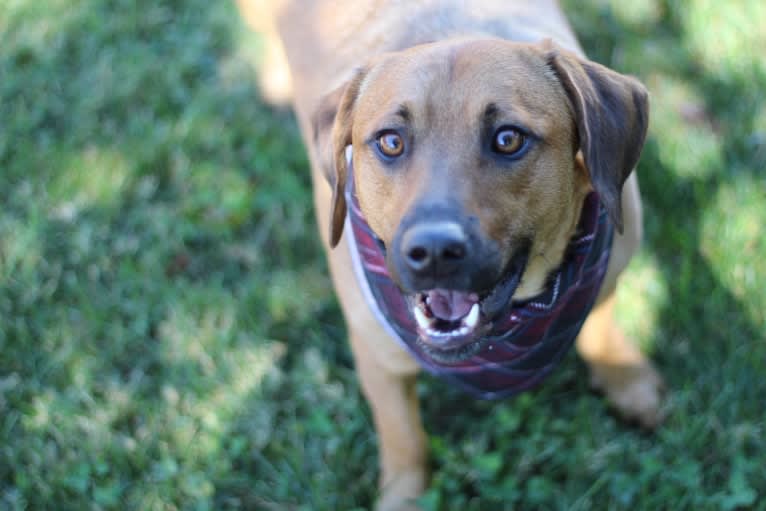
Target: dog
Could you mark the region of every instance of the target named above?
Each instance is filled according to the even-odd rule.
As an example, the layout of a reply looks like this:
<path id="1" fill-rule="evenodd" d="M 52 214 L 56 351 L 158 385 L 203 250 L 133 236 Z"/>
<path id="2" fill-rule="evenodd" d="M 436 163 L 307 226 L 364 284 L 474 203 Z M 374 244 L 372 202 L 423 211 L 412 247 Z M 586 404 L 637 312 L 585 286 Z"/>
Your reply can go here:
<path id="1" fill-rule="evenodd" d="M 377 510 L 415 509 L 413 501 L 427 489 L 427 445 L 414 384 L 421 367 L 480 397 L 504 397 L 537 385 L 573 343 L 589 368 L 591 380 L 620 414 L 650 429 L 660 423 L 663 383 L 659 373 L 613 322 L 616 281 L 641 242 L 642 210 L 635 168 L 648 127 L 648 93 L 639 81 L 587 60 L 556 0 L 515 1 L 397 0 L 237 0 L 243 17 L 264 36 L 267 46 L 260 75 L 263 94 L 275 104 L 292 102 L 310 157 L 317 219 L 334 283 L 345 318 L 360 384 L 372 411 L 380 448 L 380 493 Z"/>

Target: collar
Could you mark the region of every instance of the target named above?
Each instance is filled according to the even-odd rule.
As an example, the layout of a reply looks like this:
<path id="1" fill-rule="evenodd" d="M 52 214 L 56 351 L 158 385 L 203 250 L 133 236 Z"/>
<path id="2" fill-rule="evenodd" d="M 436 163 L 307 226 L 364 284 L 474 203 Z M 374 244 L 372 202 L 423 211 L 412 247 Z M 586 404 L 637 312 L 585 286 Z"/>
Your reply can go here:
<path id="1" fill-rule="evenodd" d="M 405 297 L 388 273 L 383 252 L 377 238 L 363 217 L 354 189 L 354 180 L 349 168 L 346 195 L 348 210 L 345 229 L 356 275 L 367 301 L 376 317 L 392 338 L 412 355 L 423 369 L 455 384 L 479 398 L 488 399 L 508 397 L 529 389 L 541 382 L 555 367 L 572 345 L 595 301 L 606 273 L 612 243 L 613 227 L 595 192 L 591 192 L 585 199 L 575 236 L 570 241 L 561 266 L 552 273 L 547 288 L 536 297 L 522 302 L 510 301 L 494 323 L 490 332 L 477 340 L 478 348 L 470 358 L 450 363 L 437 360 L 419 343 L 416 322 Z"/>

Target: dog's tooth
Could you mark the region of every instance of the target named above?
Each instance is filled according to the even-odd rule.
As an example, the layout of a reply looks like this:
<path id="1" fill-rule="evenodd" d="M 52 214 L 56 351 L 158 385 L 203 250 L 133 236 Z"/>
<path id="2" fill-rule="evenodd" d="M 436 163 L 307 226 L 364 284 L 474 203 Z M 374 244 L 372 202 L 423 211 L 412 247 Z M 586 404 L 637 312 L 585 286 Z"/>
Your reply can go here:
<path id="1" fill-rule="evenodd" d="M 468 314 L 463 321 L 464 326 L 470 329 L 475 328 L 478 323 L 479 316 L 480 312 L 480 307 L 478 303 L 475 303 L 471 308 Z"/>
<path id="2" fill-rule="evenodd" d="M 347 166 L 351 166 L 352 162 L 353 154 L 353 146 L 348 144 L 345 148 L 345 155 Z"/>
<path id="3" fill-rule="evenodd" d="M 431 326 L 431 322 L 426 316 L 424 312 L 417 306 L 413 307 L 413 312 L 417 322 L 420 327 L 425 330 L 429 330 Z"/>
<path id="4" fill-rule="evenodd" d="M 444 332 L 434 329 L 430 327 L 426 329 L 426 333 L 431 337 L 436 338 L 442 338 L 448 335 Z"/>
<path id="5" fill-rule="evenodd" d="M 456 336 L 461 335 L 461 331 L 441 331 L 433 328 L 429 328 L 425 330 L 426 334 L 433 338 L 439 339 L 443 339 L 450 338 Z"/>

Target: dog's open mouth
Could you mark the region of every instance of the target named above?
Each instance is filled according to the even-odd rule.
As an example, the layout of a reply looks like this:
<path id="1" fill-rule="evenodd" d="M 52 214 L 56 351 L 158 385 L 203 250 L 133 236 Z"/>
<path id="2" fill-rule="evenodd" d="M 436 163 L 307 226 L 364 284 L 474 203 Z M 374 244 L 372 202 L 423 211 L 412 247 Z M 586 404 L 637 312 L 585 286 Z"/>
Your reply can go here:
<path id="1" fill-rule="evenodd" d="M 479 294 L 452 290 L 434 289 L 416 295 L 416 302 L 412 309 L 421 332 L 430 338 L 446 341 L 452 338 L 468 336 L 473 333 L 479 322 L 480 316 Z"/>
<path id="2" fill-rule="evenodd" d="M 482 293 L 444 289 L 431 289 L 410 295 L 410 305 L 418 326 L 420 344 L 433 355 L 446 360 L 457 360 L 470 356 L 480 347 L 480 337 L 491 328 L 492 321 L 509 303 L 520 281 L 526 265 L 527 257 L 525 253 L 513 261 L 508 272 L 490 291 Z"/>

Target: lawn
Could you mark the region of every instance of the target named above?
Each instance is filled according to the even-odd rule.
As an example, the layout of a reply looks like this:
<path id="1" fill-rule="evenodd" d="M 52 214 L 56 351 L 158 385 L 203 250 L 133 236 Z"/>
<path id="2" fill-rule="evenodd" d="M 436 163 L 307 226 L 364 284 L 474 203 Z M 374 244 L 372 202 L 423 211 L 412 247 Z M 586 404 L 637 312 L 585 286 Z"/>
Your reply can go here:
<path id="1" fill-rule="evenodd" d="M 200 0 L 2 0 L 0 8 L 0 510 L 368 510 L 376 497 L 377 453 L 370 415 L 356 381 L 340 315 L 315 231 L 306 158 L 292 113 L 269 108 L 259 98 L 253 64 L 259 57 L 259 39 L 244 28 L 231 3 Z M 541 389 L 501 403 L 475 402 L 425 376 L 420 384 L 433 457 L 433 486 L 422 502 L 425 510 L 711 510 L 766 509 L 766 4 L 760 0 L 717 2 L 710 0 L 569 0 L 564 2 L 590 56 L 598 61 L 644 80 L 652 94 L 652 126 L 638 171 L 645 199 L 646 241 L 619 290 L 620 321 L 656 361 L 670 385 L 665 426 L 651 435 L 618 421 L 599 396 L 589 392 L 585 366 L 573 355 Z"/>

